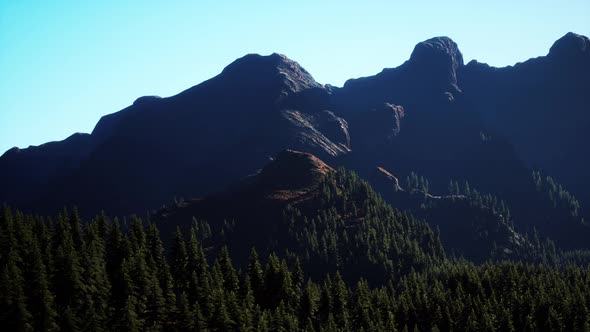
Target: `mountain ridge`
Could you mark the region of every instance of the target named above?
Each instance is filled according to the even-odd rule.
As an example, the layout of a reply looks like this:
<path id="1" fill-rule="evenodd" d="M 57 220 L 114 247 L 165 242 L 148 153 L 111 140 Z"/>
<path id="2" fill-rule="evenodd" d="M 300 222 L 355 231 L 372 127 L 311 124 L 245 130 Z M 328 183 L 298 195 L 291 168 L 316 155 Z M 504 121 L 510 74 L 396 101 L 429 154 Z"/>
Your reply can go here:
<path id="1" fill-rule="evenodd" d="M 417 44 L 408 61 L 373 76 L 349 80 L 341 87 L 320 84 L 300 65 L 282 55 L 246 55 L 226 67 L 219 75 L 170 97 L 144 96 L 123 110 L 102 117 L 91 134 L 32 149 L 40 158 L 29 158 L 25 148 L 19 154 L 23 158 L 13 158 L 15 150 L 0 157 L 0 200 L 22 208 L 52 211 L 62 205 L 78 205 L 81 212 L 91 214 L 103 208 L 115 214 L 129 214 L 156 208 L 173 197 L 199 197 L 222 190 L 238 180 L 259 171 L 271 157 L 286 149 L 311 153 L 335 168 L 342 166 L 367 178 L 375 168 L 393 169 L 401 180 L 415 171 L 429 179 L 432 192 L 444 193 L 450 180 L 469 182 L 480 191 L 502 197 L 511 207 L 522 231 L 544 226 L 532 221 L 541 213 L 534 210 L 539 204 L 532 172 L 537 169 L 552 176 L 580 200 L 583 212 L 585 202 L 590 202 L 590 179 L 584 172 L 590 165 L 590 161 L 575 143 L 590 140 L 590 119 L 585 111 L 590 103 L 588 88 L 588 37 L 568 34 L 554 43 L 548 55 L 503 68 L 496 68 L 471 61 L 465 65 L 459 47 L 450 38 L 436 37 Z"/>
<path id="2" fill-rule="evenodd" d="M 462 55 L 457 45 L 451 38 L 444 36 L 431 38 L 417 44 L 412 52 L 410 58 L 407 62 L 411 61 L 418 49 L 423 45 L 427 45 L 431 48 L 441 50 L 440 44 L 453 44 L 454 52 L 458 52 L 459 61 L 453 66 L 456 70 L 458 67 L 480 65 L 499 70 L 519 66 L 531 60 L 548 57 L 557 54 L 567 54 L 571 55 L 577 53 L 586 55 L 590 53 L 590 38 L 570 31 L 563 36 L 553 43 L 547 55 L 540 56 L 523 61 L 517 62 L 513 65 L 499 66 L 492 66 L 474 59 L 470 60 L 467 64 L 463 63 Z M 169 97 L 162 97 L 155 95 L 148 95 L 139 97 L 128 107 L 116 112 L 104 115 L 97 123 L 90 133 L 77 132 L 71 135 L 82 134 L 98 134 L 100 128 L 98 126 L 103 118 L 107 119 L 108 117 L 126 110 L 130 107 L 170 99 L 182 94 L 212 79 L 209 79 Z M 279 53 L 272 53 L 266 56 L 255 53 L 249 53 L 226 66 L 219 75 L 216 75 L 214 78 L 222 74 L 227 70 L 237 63 L 246 58 L 277 58 L 282 59 L 299 67 L 302 72 L 311 76 L 307 71 L 296 62 L 284 55 Z M 314 87 L 324 87 L 328 86 L 337 89 L 344 88 L 348 82 L 373 76 L 374 75 L 349 79 L 340 87 L 329 84 L 324 85 L 313 81 Z M 36 147 L 40 147 L 48 143 L 63 141 L 69 139 L 69 135 L 66 139 L 50 141 L 37 145 L 31 145 L 28 147 L 21 147 L 15 146 L 5 151 L 1 157 L 7 152 L 15 149 L 22 150 Z M 449 45 L 442 47 L 444 53 L 450 54 Z M 386 66 L 381 72 L 392 69 Z M 438 44 L 440 46 L 432 46 Z"/>

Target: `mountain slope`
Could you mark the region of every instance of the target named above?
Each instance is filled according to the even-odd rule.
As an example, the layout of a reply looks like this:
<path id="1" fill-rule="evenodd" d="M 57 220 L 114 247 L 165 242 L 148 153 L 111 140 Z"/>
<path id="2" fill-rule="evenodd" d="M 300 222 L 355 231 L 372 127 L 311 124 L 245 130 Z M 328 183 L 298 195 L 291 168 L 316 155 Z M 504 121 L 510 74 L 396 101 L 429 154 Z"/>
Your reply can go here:
<path id="1" fill-rule="evenodd" d="M 458 75 L 464 93 L 466 106 L 473 111 L 480 113 L 487 123 L 492 129 L 510 140 L 519 155 L 528 165 L 542 169 L 554 176 L 586 201 L 590 198 L 588 188 L 590 180 L 586 171 L 590 165 L 587 150 L 582 143 L 588 141 L 590 133 L 590 117 L 588 113 L 590 102 L 590 40 L 584 36 L 568 33 L 552 46 L 547 56 L 528 60 L 510 67 L 496 68 L 474 61 L 461 68 Z"/>
<path id="2" fill-rule="evenodd" d="M 239 178 L 255 172 L 272 155 L 285 148 L 290 147 L 306 150 L 325 157 L 337 156 L 349 152 L 346 121 L 327 111 L 321 112 L 316 108 L 327 91 L 296 63 L 281 55 L 274 54 L 269 56 L 248 55 L 232 63 L 218 76 L 170 98 L 142 97 L 125 110 L 103 117 L 89 138 L 97 143 L 85 148 L 83 159 L 68 173 L 59 176 L 40 174 L 45 182 L 54 184 L 54 189 L 35 200 L 21 204 L 12 197 L 12 185 L 21 187 L 24 193 L 37 194 L 39 188 L 23 183 L 15 183 L 2 188 L 8 190 L 0 195 L 0 199 L 13 203 L 45 210 L 68 204 L 77 204 L 81 211 L 94 212 L 100 206 L 116 213 L 129 213 L 148 208 L 155 208 L 175 195 L 184 196 L 201 195 L 224 187 Z M 0 159 L 0 173 L 8 177 L 14 177 L 8 154 Z M 46 151 L 47 155 L 53 156 L 52 151 Z"/>
<path id="3" fill-rule="evenodd" d="M 258 173 L 226 191 L 197 200 L 184 201 L 160 210 L 152 216 L 166 238 L 171 238 L 178 225 L 186 233 L 192 224 L 201 229 L 211 227 L 210 234 L 224 234 L 205 239 L 214 250 L 223 244 L 229 246 L 238 262 L 244 262 L 251 246 L 264 254 L 274 252 L 298 255 L 311 270 L 323 273 L 339 271 L 354 279 L 362 276 L 375 280 L 389 272 L 407 274 L 409 265 L 420 270 L 445 257 L 444 251 L 475 261 L 510 259 L 537 261 L 541 258 L 534 255 L 532 243 L 514 229 L 507 210 L 502 210 L 493 200 L 478 194 L 462 195 L 434 196 L 413 188 L 389 187 L 380 189 L 394 207 L 405 210 L 392 209 L 369 185 L 355 174 L 341 169 L 335 170 L 311 154 L 287 150 L 282 152 Z M 387 176 L 380 184 L 394 184 L 395 176 L 380 168 L 380 173 Z M 429 223 L 416 220 L 413 215 Z"/>
<path id="4" fill-rule="evenodd" d="M 472 61 L 466 65 L 456 43 L 446 37 L 437 37 L 417 44 L 408 61 L 396 68 L 386 69 L 374 76 L 350 80 L 341 88 L 318 84 L 309 73 L 295 62 L 279 54 L 264 56 L 251 54 L 236 60 L 215 77 L 170 98 L 141 97 L 125 110 L 102 117 L 91 135 L 21 151 L 11 150 L 0 157 L 0 199 L 28 210 L 51 212 L 65 204 L 76 204 L 84 214 L 92 214 L 101 209 L 117 214 L 127 214 L 155 208 L 175 197 L 198 197 L 221 190 L 242 178 L 255 173 L 280 151 L 290 148 L 314 154 L 334 167 L 343 166 L 367 178 L 376 167 L 383 167 L 402 179 L 415 172 L 429 179 L 431 192 L 444 193 L 451 180 L 468 183 L 479 191 L 498 197 L 511 207 L 515 230 L 522 233 L 538 228 L 544 236 L 553 236 L 554 225 L 562 228 L 556 238 L 559 245 L 580 248 L 590 247 L 588 237 L 582 235 L 570 242 L 571 233 L 586 234 L 588 227 L 583 220 L 590 194 L 586 170 L 589 165 L 585 146 L 579 143 L 588 141 L 590 117 L 586 111 L 590 104 L 588 89 L 590 63 L 588 38 L 570 33 L 556 42 L 548 55 L 506 68 L 494 68 Z M 568 192 L 580 206 L 574 217 L 567 209 L 558 209 L 539 194 L 532 170 L 539 170 L 563 184 L 561 192 Z"/>
<path id="5" fill-rule="evenodd" d="M 381 281 L 391 272 L 406 274 L 412 269 L 420 270 L 444 259 L 444 250 L 437 235 L 426 224 L 391 208 L 373 191 L 369 185 L 354 174 L 341 170 L 335 170 L 311 154 L 288 150 L 282 152 L 258 174 L 230 190 L 198 200 L 188 201 L 161 210 L 152 216 L 165 238 L 174 233 L 178 224 L 186 232 L 191 225 L 206 221 L 214 234 L 223 234 L 206 239 L 214 250 L 223 244 L 231 249 L 237 262 L 245 262 L 251 247 L 255 247 L 263 256 L 273 251 L 288 256 L 295 254 L 300 256 L 306 266 L 319 275 L 340 270 L 346 278 L 356 279 L 360 277 Z"/>

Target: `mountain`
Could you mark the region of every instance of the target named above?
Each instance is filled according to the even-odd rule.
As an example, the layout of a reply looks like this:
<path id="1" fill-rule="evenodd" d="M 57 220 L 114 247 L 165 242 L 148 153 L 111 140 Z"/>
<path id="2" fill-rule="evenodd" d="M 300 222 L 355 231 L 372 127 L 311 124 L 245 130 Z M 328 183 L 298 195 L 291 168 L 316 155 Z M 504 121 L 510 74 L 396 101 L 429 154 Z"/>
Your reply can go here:
<path id="1" fill-rule="evenodd" d="M 326 88 L 319 84 L 298 64 L 281 55 L 274 54 L 269 56 L 249 55 L 235 61 L 216 77 L 170 98 L 142 97 L 122 111 L 102 117 L 88 139 L 92 143 L 82 147 L 81 158 L 72 158 L 68 171 L 57 172 L 49 165 L 41 165 L 40 180 L 33 183 L 22 182 L 17 176 L 26 177 L 28 173 L 17 174 L 12 170 L 26 168 L 26 162 L 35 163 L 35 158 L 27 158 L 25 151 L 17 167 L 11 159 L 12 151 L 7 152 L 0 160 L 0 172 L 5 179 L 0 199 L 21 206 L 31 206 L 31 201 L 38 209 L 49 209 L 66 204 L 77 204 L 81 211 L 94 211 L 100 206 L 116 213 L 128 213 L 156 207 L 176 196 L 188 196 L 207 193 L 224 187 L 239 178 L 257 171 L 272 155 L 287 146 L 312 152 L 320 156 L 333 157 L 349 152 L 346 122 L 329 111 L 321 109 L 322 102 L 328 95 Z M 65 159 L 44 145 L 34 149 L 45 158 L 59 160 L 54 163 L 65 163 Z M 24 194 L 13 197 L 13 187 Z"/>
<path id="2" fill-rule="evenodd" d="M 509 208 L 512 222 L 503 222 L 518 234 L 538 232 L 565 248 L 589 248 L 590 231 L 584 220 L 590 193 L 587 173 L 588 160 L 584 142 L 589 140 L 588 126 L 590 49 L 587 37 L 570 33 L 554 43 L 547 55 L 505 68 L 495 68 L 473 61 L 466 64 L 456 43 L 446 37 L 437 37 L 417 44 L 408 61 L 396 68 L 386 69 L 373 76 L 349 80 L 341 87 L 320 84 L 297 63 L 279 54 L 264 56 L 250 54 L 233 62 L 215 77 L 169 98 L 142 97 L 123 110 L 103 117 L 90 135 L 76 135 L 64 141 L 21 150 L 11 149 L 0 158 L 0 199 L 23 209 L 50 212 L 64 205 L 77 205 L 83 214 L 92 214 L 102 209 L 114 214 L 127 214 L 156 208 L 176 197 L 201 197 L 217 192 L 256 172 L 282 150 L 291 149 L 313 154 L 333 167 L 343 166 L 370 180 L 376 189 L 384 186 L 382 177 L 371 177 L 378 166 L 403 179 L 417 174 L 428 180 L 429 190 L 439 196 L 447 196 L 450 183 L 460 183 L 462 189 L 475 189 L 481 197 L 493 197 Z M 543 174 L 543 182 L 551 185 L 540 185 L 536 174 Z M 395 199 L 383 196 L 396 207 Z M 490 220 L 500 220 L 493 213 Z"/>

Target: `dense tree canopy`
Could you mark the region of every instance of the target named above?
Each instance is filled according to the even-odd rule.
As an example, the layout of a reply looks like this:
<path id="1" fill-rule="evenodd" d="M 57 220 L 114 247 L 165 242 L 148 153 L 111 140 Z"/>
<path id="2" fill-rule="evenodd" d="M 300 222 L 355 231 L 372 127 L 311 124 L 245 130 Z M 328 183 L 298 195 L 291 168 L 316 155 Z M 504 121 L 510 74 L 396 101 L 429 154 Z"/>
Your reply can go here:
<path id="1" fill-rule="evenodd" d="M 216 250 L 202 245 L 202 231 L 209 231 L 207 227 L 193 225 L 187 235 L 178 230 L 166 254 L 158 229 L 154 224 L 134 218 L 120 222 L 101 215 L 86 223 L 82 222 L 75 211 L 64 211 L 54 220 L 21 214 L 4 207 L 0 219 L 0 307 L 2 326 L 11 331 L 56 330 L 119 331 L 347 331 L 449 331 L 453 330 L 554 331 L 585 331 L 589 329 L 590 273 L 589 268 L 572 265 L 559 268 L 513 262 L 488 263 L 481 265 L 445 259 L 421 269 L 402 272 L 395 268 L 386 272 L 391 277 L 382 283 L 372 283 L 363 278 L 346 282 L 339 270 L 311 280 L 298 259 L 282 258 L 273 253 L 261 258 L 253 248 L 246 266 L 235 266 L 226 247 Z M 394 266 L 404 261 L 396 260 L 390 263 Z"/>

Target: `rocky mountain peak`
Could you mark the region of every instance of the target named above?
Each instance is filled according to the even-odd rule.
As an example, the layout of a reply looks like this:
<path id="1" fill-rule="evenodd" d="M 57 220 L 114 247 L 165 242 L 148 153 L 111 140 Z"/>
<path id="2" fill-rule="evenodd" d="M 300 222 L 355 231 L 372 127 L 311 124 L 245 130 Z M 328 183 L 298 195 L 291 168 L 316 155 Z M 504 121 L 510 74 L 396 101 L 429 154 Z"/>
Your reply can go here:
<path id="1" fill-rule="evenodd" d="M 223 70 L 221 76 L 226 76 L 235 79 L 243 80 L 247 82 L 264 80 L 281 86 L 284 94 L 289 94 L 312 88 L 322 87 L 322 85 L 316 82 L 309 72 L 296 62 L 281 54 L 274 53 L 267 56 L 256 54 L 249 54 L 234 61 Z"/>
<path id="2" fill-rule="evenodd" d="M 444 60 L 455 69 L 463 65 L 463 57 L 456 43 L 449 37 L 441 36 L 443 37 L 435 37 L 419 43 L 415 47 L 410 58 L 411 61 L 440 61 Z"/>
<path id="3" fill-rule="evenodd" d="M 588 37 L 571 32 L 569 32 L 554 43 L 550 49 L 549 56 L 566 58 L 585 57 L 590 59 L 590 40 Z"/>
<path id="4" fill-rule="evenodd" d="M 415 66 L 419 66 L 428 71 L 433 75 L 441 75 L 446 79 L 448 79 L 451 84 L 456 85 L 457 81 L 456 74 L 457 69 L 464 65 L 463 57 L 456 43 L 451 39 L 447 37 L 435 37 L 419 43 L 415 47 L 411 55 L 409 62 Z"/>

